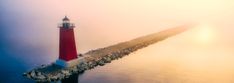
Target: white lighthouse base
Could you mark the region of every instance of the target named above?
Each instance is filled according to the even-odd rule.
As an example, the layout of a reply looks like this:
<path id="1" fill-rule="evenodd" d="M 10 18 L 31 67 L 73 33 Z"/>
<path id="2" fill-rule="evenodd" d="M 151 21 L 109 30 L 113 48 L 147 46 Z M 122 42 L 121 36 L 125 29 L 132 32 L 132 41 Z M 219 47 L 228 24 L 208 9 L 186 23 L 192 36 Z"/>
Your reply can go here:
<path id="1" fill-rule="evenodd" d="M 57 60 L 56 60 L 55 64 L 63 67 L 71 67 L 77 65 L 79 63 L 78 60 L 79 59 L 74 59 L 69 61 L 61 60 L 63 59 L 59 59 Z"/>

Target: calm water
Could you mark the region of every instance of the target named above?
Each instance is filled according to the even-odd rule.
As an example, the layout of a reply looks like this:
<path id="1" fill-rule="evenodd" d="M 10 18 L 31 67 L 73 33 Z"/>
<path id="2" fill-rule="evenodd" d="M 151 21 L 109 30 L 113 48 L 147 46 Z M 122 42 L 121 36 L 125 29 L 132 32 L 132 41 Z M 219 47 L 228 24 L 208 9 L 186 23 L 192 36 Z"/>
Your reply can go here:
<path id="1" fill-rule="evenodd" d="M 210 40 L 205 42 L 195 38 L 194 34 L 198 32 L 195 28 L 188 31 L 165 40 L 149 46 L 143 49 L 141 49 L 123 58 L 112 62 L 103 66 L 96 67 L 95 69 L 89 70 L 80 76 L 76 75 L 61 82 L 65 83 L 67 82 L 72 83 L 121 83 L 233 83 L 234 81 L 234 64 L 234 46 L 228 41 L 222 40 L 224 41 Z M 30 59 L 27 61 L 11 57 L 2 56 L 4 57 L 0 59 L 4 67 L 5 68 L 1 68 L 1 79 L 0 83 L 11 83 L 15 82 L 28 83 L 33 83 L 33 81 L 23 78 L 21 75 L 23 72 L 41 64 L 49 63 L 51 61 L 41 58 L 46 56 L 42 56 L 39 60 L 29 56 L 23 58 Z M 40 53 L 35 53 L 38 55 L 43 55 Z M 34 54 L 35 52 L 31 53 L 26 54 Z M 31 49 L 37 49 L 36 47 Z"/>
<path id="2" fill-rule="evenodd" d="M 98 67 L 92 70 L 90 70 L 79 76 L 78 83 L 234 83 L 234 67 L 233 63 L 234 59 L 233 45 L 228 45 L 231 43 L 220 44 L 220 42 L 213 42 L 216 40 L 205 41 L 207 42 L 201 41 L 194 41 L 194 37 L 192 34 L 197 34 L 197 29 L 193 29 L 189 31 L 166 40 L 150 46 L 133 53 L 128 56 L 118 60 L 116 60 L 111 63 L 101 67 Z"/>
<path id="3" fill-rule="evenodd" d="M 64 15 L 68 15 L 73 23 L 77 25 L 75 29 L 76 38 L 78 49 L 78 53 L 83 53 L 91 49 L 107 46 L 136 37 L 168 28 L 177 26 L 181 24 L 192 23 L 206 23 L 214 25 L 214 35 L 210 29 L 201 31 L 195 29 L 168 39 L 138 51 L 128 56 L 101 67 L 98 67 L 85 73 L 79 77 L 79 82 L 82 83 L 102 82 L 111 83 L 148 83 L 155 83 L 159 82 L 168 83 L 225 83 L 234 83 L 232 79 L 234 79 L 234 56 L 234 22 L 234 0 L 173 0 L 142 0 L 91 0 L 20 0 L 0 0 L 0 83 L 33 83 L 33 81 L 23 78 L 22 73 L 42 64 L 47 64 L 55 61 L 58 57 L 58 39 L 59 29 L 55 27 L 60 23 Z M 78 82 L 78 76 L 69 81 Z"/>

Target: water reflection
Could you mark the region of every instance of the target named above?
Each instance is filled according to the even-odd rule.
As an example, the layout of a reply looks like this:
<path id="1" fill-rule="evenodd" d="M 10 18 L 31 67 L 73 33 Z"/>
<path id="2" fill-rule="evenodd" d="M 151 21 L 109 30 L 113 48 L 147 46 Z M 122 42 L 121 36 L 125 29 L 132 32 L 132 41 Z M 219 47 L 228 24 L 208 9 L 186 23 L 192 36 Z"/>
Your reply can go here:
<path id="1" fill-rule="evenodd" d="M 119 60 L 115 60 L 109 64 L 90 70 L 86 71 L 83 75 L 79 76 L 79 82 L 82 83 L 233 83 L 234 69 L 233 61 L 234 57 L 233 47 L 232 43 L 222 43 L 226 40 L 224 40 L 217 42 L 209 43 L 205 44 L 199 41 L 194 41 L 193 36 L 197 34 L 196 28 L 194 29 L 176 36 L 157 43 L 146 48 L 142 49 Z"/>
<path id="2" fill-rule="evenodd" d="M 60 83 L 79 83 L 78 78 L 79 80 L 79 75 L 77 74 L 75 74 L 71 76 L 70 77 L 60 81 L 62 82 Z"/>

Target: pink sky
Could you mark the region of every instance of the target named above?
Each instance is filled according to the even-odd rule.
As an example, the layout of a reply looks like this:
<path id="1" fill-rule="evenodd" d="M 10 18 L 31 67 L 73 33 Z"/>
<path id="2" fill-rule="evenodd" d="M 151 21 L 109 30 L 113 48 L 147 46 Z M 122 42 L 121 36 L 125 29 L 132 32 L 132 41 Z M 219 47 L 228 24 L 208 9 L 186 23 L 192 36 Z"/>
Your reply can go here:
<path id="1" fill-rule="evenodd" d="M 215 31 L 213 35 L 217 36 L 216 40 L 226 39 L 225 42 L 232 42 L 233 40 L 234 24 L 234 0 L 84 0 L 86 1 L 80 0 L 7 0 L 5 1 L 1 1 L 1 7 L 4 11 L 3 18 L 5 23 L 13 23 L 11 30 L 13 34 L 9 34 L 8 37 L 20 41 L 30 44 L 34 46 L 41 46 L 46 49 L 53 49 L 48 53 L 57 53 L 58 43 L 58 30 L 57 25 L 66 14 L 77 26 L 75 30 L 77 44 L 79 52 L 85 52 L 91 49 L 96 48 L 102 47 L 110 45 L 144 35 L 156 32 L 168 28 L 170 28 L 189 23 L 197 23 L 203 25 L 207 25 L 211 26 L 211 30 Z"/>

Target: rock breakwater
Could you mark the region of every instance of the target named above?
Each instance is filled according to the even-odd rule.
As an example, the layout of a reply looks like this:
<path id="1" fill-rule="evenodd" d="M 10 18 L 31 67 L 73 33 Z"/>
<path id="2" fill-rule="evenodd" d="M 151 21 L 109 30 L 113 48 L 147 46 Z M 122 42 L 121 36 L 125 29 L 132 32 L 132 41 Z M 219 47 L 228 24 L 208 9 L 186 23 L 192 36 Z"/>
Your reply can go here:
<path id="1" fill-rule="evenodd" d="M 187 30 L 188 28 L 188 26 L 181 26 L 179 27 L 166 30 L 156 33 L 145 36 L 138 38 L 125 42 L 120 43 L 118 44 L 103 48 L 95 49 L 97 50 L 92 50 L 86 53 L 77 55 L 81 58 L 78 59 L 77 65 L 72 67 L 66 68 L 61 67 L 52 63 L 52 64 L 47 65 L 43 65 L 25 73 L 22 75 L 37 82 L 49 82 L 58 81 L 69 77 L 74 74 L 81 74 L 85 72 L 87 70 L 95 68 L 97 66 L 103 66 L 108 63 L 111 63 L 111 61 L 122 58 L 123 57 L 130 54 L 131 53 L 138 50 L 139 49 L 146 47 L 152 44 L 163 40 L 171 36 L 178 34 Z"/>

